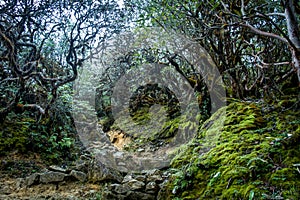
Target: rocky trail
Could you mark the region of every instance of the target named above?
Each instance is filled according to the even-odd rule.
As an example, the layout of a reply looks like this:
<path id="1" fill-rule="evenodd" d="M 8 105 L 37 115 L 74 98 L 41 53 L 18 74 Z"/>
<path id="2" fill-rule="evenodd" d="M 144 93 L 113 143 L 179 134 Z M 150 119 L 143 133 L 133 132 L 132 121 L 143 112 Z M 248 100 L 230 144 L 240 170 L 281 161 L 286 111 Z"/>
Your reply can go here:
<path id="1" fill-rule="evenodd" d="M 150 148 L 140 150 L 135 153 L 130 153 L 121 150 L 126 141 L 121 133 L 117 133 L 109 136 L 112 143 L 106 144 L 98 141 L 91 143 L 87 148 L 87 153 L 81 156 L 76 162 L 60 166 L 53 165 L 47 166 L 40 159 L 33 156 L 27 158 L 18 155 L 8 156 L 1 159 L 0 196 L 0 200 L 26 199 L 30 200 L 43 199 L 68 199 L 72 200 L 83 199 L 133 199 L 146 200 L 157 199 L 159 192 L 169 175 L 167 171 L 160 170 L 168 165 L 168 160 L 162 158 L 152 159 L 151 157 Z"/>
<path id="2" fill-rule="evenodd" d="M 122 173 L 111 168 L 108 168 L 100 162 L 92 158 L 88 158 L 83 156 L 72 166 L 66 166 L 62 167 L 56 166 L 50 166 L 42 169 L 38 172 L 32 173 L 22 178 L 15 176 L 3 173 L 0 179 L 0 200 L 13 199 L 27 199 L 29 200 L 42 199 L 92 199 L 156 199 L 160 189 L 162 187 L 164 180 L 168 177 L 168 173 L 156 169 L 152 170 L 146 170 L 139 172 L 134 172 Z"/>

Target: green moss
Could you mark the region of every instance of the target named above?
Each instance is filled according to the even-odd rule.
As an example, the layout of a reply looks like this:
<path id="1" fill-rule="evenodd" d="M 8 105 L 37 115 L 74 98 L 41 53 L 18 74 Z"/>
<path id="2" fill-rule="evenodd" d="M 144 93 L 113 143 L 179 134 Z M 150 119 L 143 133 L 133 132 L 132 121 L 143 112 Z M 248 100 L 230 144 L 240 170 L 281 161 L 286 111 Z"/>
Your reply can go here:
<path id="1" fill-rule="evenodd" d="M 38 124 L 35 119 L 31 118 L 26 115 L 19 115 L 11 114 L 6 120 L 0 127 L 0 155 L 6 155 L 12 152 L 16 152 L 22 154 L 31 154 L 32 151 L 40 155 L 42 159 L 50 164 L 54 162 L 56 163 L 73 159 L 76 156 L 70 152 L 78 150 L 73 147 L 74 137 L 73 132 L 70 131 L 70 127 L 65 120 L 66 125 L 61 127 L 60 123 L 54 122 L 48 118 L 42 119 Z"/>
<path id="2" fill-rule="evenodd" d="M 196 116 L 194 121 L 189 120 L 191 117 L 194 118 L 194 116 L 188 116 L 188 114 L 179 116 L 173 117 L 168 116 L 167 111 L 165 106 L 154 106 L 154 108 L 141 108 L 129 117 L 128 111 L 120 112 L 118 118 L 117 116 L 114 123 L 111 127 L 111 129 L 119 130 L 123 130 L 127 135 L 131 137 L 132 141 L 125 149 L 126 150 L 134 151 L 145 146 L 146 145 L 150 145 L 154 146 L 158 144 L 159 148 L 163 145 L 167 145 L 180 130 L 186 133 L 196 132 L 198 128 L 201 118 L 200 114 Z"/>
<path id="3" fill-rule="evenodd" d="M 296 199 L 300 199 L 300 175 L 297 169 L 294 165 L 300 162 L 300 145 L 299 140 L 300 112 L 296 109 L 293 110 L 289 109 L 283 110 L 281 103 L 271 106 L 265 104 L 261 104 L 248 102 L 234 102 L 226 107 L 219 110 L 209 119 L 203 124 L 197 136 L 189 143 L 178 150 L 178 154 L 172 161 L 172 167 L 177 169 L 182 173 L 179 173 L 170 180 L 166 188 L 166 199 L 171 199 L 177 197 L 183 199 L 268 199 L 273 198 Z M 293 103 L 289 102 L 284 105 L 290 105 Z M 226 110 L 226 115 L 221 114 Z"/>
<path id="4" fill-rule="evenodd" d="M 0 155 L 4 155 L 13 150 L 18 151 L 22 153 L 26 152 L 28 148 L 28 139 L 30 131 L 30 123 L 32 123 L 32 119 L 23 119 L 23 121 L 21 122 L 11 122 L 7 121 L 3 123 L 0 127 Z"/>

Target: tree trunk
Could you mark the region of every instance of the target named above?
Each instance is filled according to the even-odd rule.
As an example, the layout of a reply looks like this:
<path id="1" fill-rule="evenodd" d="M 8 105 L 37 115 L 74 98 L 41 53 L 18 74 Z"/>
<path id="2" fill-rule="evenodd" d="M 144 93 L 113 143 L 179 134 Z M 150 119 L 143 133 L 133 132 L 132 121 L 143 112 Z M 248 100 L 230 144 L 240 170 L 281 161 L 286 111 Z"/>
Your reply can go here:
<path id="1" fill-rule="evenodd" d="M 285 16 L 287 23 L 288 33 L 289 39 L 292 44 L 291 45 L 292 58 L 293 64 L 296 70 L 298 78 L 298 83 L 300 87 L 300 44 L 299 35 L 300 37 L 299 30 L 299 25 L 295 10 L 294 1 L 295 0 L 286 0 L 285 5 Z"/>

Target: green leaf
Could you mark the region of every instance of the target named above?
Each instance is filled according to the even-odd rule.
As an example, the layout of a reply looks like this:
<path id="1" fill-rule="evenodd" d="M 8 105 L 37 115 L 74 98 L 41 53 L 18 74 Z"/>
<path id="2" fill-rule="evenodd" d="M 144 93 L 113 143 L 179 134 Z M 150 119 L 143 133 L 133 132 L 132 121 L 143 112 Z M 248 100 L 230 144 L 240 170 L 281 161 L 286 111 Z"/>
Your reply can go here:
<path id="1" fill-rule="evenodd" d="M 253 200 L 255 195 L 255 192 L 252 190 L 250 191 L 249 200 Z"/>

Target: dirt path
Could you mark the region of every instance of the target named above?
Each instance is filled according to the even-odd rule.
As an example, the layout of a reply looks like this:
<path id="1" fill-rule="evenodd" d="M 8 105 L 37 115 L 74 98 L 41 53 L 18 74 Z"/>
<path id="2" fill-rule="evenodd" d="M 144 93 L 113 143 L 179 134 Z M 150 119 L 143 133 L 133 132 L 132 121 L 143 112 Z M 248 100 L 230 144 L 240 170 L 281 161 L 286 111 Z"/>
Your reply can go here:
<path id="1" fill-rule="evenodd" d="M 70 199 L 74 200 L 81 199 L 101 199 L 101 186 L 96 184 L 84 183 L 77 181 L 64 182 L 56 184 L 43 184 L 35 185 L 28 187 L 24 187 L 24 178 L 33 173 L 38 172 L 47 167 L 44 162 L 40 159 L 38 155 L 22 155 L 15 152 L 8 155 L 0 157 L 0 200 L 37 200 L 48 199 L 57 200 L 62 199 L 66 200 Z"/>
<path id="2" fill-rule="evenodd" d="M 0 199 L 3 200 L 43 200 L 41 199 L 63 200 L 96 199 L 94 200 L 101 199 L 101 186 L 99 185 L 86 183 L 74 182 L 68 182 L 56 184 L 42 184 L 36 185 L 29 187 L 21 187 L 21 178 L 2 178 L 0 185 Z"/>

